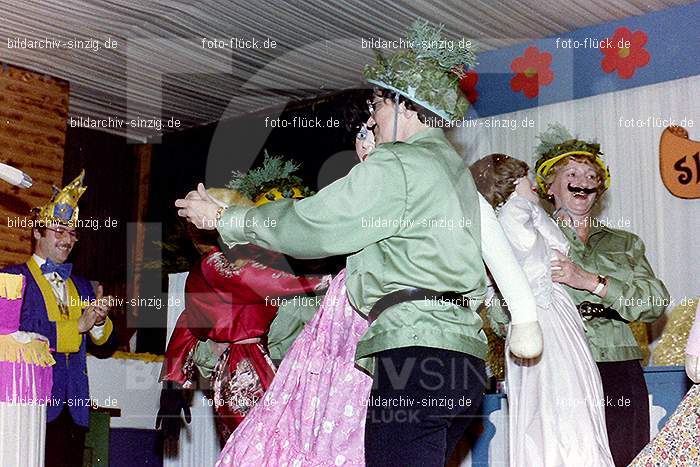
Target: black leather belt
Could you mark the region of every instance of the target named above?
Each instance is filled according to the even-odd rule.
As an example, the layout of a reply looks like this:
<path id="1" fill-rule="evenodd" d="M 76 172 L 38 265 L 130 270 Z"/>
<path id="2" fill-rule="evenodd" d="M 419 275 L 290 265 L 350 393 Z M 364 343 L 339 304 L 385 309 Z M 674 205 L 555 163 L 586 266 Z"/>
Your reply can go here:
<path id="1" fill-rule="evenodd" d="M 617 311 L 610 307 L 606 307 L 602 304 L 592 303 L 588 301 L 585 301 L 577 305 L 577 309 L 582 316 L 596 318 L 603 318 L 617 320 L 627 323 L 630 321 L 625 320 Z"/>
<path id="2" fill-rule="evenodd" d="M 371 325 L 384 310 L 390 307 L 403 302 L 425 300 L 439 300 L 451 302 L 457 305 L 465 308 L 469 308 L 469 298 L 464 296 L 464 294 L 455 292 L 440 292 L 428 289 L 420 288 L 406 288 L 389 293 L 376 302 L 370 311 L 367 319 Z"/>

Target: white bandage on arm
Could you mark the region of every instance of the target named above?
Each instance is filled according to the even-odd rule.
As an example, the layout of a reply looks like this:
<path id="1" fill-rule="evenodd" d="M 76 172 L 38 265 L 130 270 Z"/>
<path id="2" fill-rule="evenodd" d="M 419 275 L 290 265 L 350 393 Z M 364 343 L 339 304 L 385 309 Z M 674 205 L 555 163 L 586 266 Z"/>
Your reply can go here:
<path id="1" fill-rule="evenodd" d="M 481 230 L 482 256 L 494 279 L 506 303 L 511 316 L 511 323 L 517 324 L 537 321 L 536 306 L 535 299 L 524 273 L 516 258 L 492 208 L 484 198 L 479 194 Z"/>

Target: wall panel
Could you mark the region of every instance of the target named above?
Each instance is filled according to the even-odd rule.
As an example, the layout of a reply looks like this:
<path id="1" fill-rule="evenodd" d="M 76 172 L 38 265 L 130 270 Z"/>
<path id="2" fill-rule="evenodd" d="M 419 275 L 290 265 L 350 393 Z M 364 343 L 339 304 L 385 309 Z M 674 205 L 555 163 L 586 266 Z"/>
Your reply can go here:
<path id="1" fill-rule="evenodd" d="M 0 181 L 0 266 L 25 261 L 31 252 L 29 229 L 16 226 L 17 220 L 28 216 L 30 209 L 47 201 L 51 195 L 51 184 L 62 186 L 64 154 L 69 97 L 69 86 L 68 82 L 10 65 L 4 65 L 0 71 L 0 162 L 8 163 L 28 173 L 34 179 L 34 185 L 28 189 L 19 189 Z"/>

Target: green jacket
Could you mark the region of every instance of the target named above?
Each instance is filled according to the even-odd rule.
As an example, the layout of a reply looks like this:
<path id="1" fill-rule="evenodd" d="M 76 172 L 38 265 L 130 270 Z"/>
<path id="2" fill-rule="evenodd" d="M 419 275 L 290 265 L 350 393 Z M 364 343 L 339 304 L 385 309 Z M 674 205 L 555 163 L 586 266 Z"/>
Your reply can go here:
<path id="1" fill-rule="evenodd" d="M 355 166 L 349 174 L 321 190 L 315 195 L 299 201 L 283 200 L 252 208 L 230 207 L 224 212 L 217 227 L 224 241 L 230 245 L 249 242 L 299 258 L 314 258 L 350 253 L 346 267 L 346 286 L 350 303 L 366 316 L 375 302 L 388 293 L 408 287 L 420 287 L 441 291 L 461 292 L 478 301 L 483 300 L 486 281 L 485 270 L 481 257 L 479 202 L 473 180 L 463 161 L 446 139 L 441 129 L 426 129 L 403 142 L 379 145 L 365 162 Z M 359 365 L 372 371 L 373 354 L 385 350 L 410 346 L 424 346 L 457 351 L 485 358 L 488 346 L 478 313 L 447 303 L 415 301 L 399 304 L 387 309 L 369 328 L 358 344 L 356 358 Z"/>
<path id="2" fill-rule="evenodd" d="M 282 360 L 291 346 L 302 331 L 307 322 L 309 322 L 318 310 L 325 296 L 325 295 L 311 297 L 303 296 L 291 297 L 283 301 L 279 307 L 275 318 L 272 322 L 267 336 L 269 355 L 273 361 L 278 361 Z"/>
<path id="3" fill-rule="evenodd" d="M 607 277 L 608 289 L 605 298 L 601 298 L 587 291 L 564 286 L 576 304 L 586 301 L 603 304 L 614 308 L 625 320 L 632 321 L 653 322 L 662 315 L 669 301 L 669 294 L 661 280 L 656 277 L 645 256 L 645 248 L 641 239 L 632 233 L 607 227 L 596 223 L 590 230 L 587 245 L 581 242 L 572 228 L 560 224 L 561 229 L 570 242 L 569 257 L 584 270 Z M 623 361 L 641 359 L 642 353 L 628 325 L 621 321 L 602 318 L 584 319 L 585 330 L 594 359 L 598 362 Z M 491 306 L 489 310 L 489 319 L 496 333 L 502 334 L 509 319 L 504 310 L 497 306 Z"/>

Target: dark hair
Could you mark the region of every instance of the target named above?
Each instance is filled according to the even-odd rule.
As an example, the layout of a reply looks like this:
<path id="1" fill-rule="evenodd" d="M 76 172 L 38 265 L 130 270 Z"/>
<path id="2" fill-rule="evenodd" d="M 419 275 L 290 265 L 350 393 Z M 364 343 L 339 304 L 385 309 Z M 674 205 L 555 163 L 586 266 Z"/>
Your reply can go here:
<path id="1" fill-rule="evenodd" d="M 354 89 L 346 92 L 347 98 L 343 100 L 342 117 L 347 134 L 352 137 L 352 144 L 354 145 L 355 137 L 360 128 L 370 117 L 369 107 L 367 103 L 373 96 L 373 90 L 368 87 L 363 89 Z"/>
<path id="2" fill-rule="evenodd" d="M 527 175 L 529 169 L 527 164 L 520 160 L 516 159 L 504 154 L 495 153 L 484 157 L 470 166 L 470 170 L 474 179 L 477 189 L 494 208 L 505 202 L 515 189 L 515 181 Z"/>
<path id="3" fill-rule="evenodd" d="M 415 111 L 420 122 L 429 126 L 434 126 L 430 124 L 437 120 L 442 121 L 444 119 L 433 112 L 415 103 L 397 92 L 386 89 L 385 88 L 375 87 L 373 93 L 374 96 L 383 98 L 384 99 L 394 100 L 398 93 L 399 99 L 399 104 L 404 103 L 405 108 L 408 110 Z"/>

